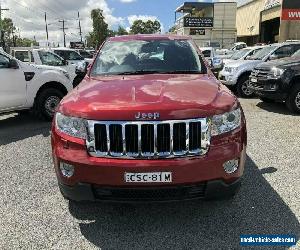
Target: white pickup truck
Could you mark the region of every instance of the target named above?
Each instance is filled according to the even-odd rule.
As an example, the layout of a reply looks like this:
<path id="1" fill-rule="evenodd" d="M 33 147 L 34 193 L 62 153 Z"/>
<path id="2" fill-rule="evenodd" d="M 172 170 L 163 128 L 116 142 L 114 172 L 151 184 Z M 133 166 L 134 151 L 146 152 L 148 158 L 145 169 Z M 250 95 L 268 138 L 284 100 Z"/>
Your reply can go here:
<path id="1" fill-rule="evenodd" d="M 22 62 L 16 59 L 3 51 L 0 51 L 0 114 L 8 112 L 32 109 L 36 115 L 47 120 L 51 120 L 54 114 L 56 107 L 64 96 L 73 89 L 73 86 L 69 76 L 68 72 L 63 69 L 59 69 L 55 67 L 40 65 L 35 65 Z"/>
<path id="2" fill-rule="evenodd" d="M 21 61 L 38 65 L 46 65 L 61 68 L 66 70 L 69 74 L 74 87 L 78 85 L 82 80 L 85 75 L 85 71 L 84 73 L 80 72 L 76 72 L 76 68 L 77 64 L 71 63 L 55 53 L 51 49 L 35 48 L 20 47 L 10 48 L 10 54 L 17 59 Z"/>

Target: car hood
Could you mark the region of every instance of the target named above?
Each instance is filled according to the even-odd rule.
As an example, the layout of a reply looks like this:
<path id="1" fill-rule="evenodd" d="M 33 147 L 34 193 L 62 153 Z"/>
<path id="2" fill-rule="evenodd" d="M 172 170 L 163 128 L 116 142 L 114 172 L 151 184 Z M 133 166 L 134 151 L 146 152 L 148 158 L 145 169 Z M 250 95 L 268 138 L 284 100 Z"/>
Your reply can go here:
<path id="1" fill-rule="evenodd" d="M 296 63 L 299 64 L 300 62 L 300 57 L 288 57 L 286 58 L 280 59 L 266 62 L 264 63 L 259 64 L 258 68 L 270 69 L 274 67 L 286 67 Z"/>
<path id="2" fill-rule="evenodd" d="M 225 87 L 218 82 L 215 77 L 204 75 L 168 75 L 159 74 L 155 75 L 131 76 L 118 76 L 87 78 L 75 89 L 63 99 L 58 111 L 67 115 L 85 118 L 95 120 L 133 120 L 137 112 L 160 112 L 160 119 L 185 119 L 199 117 L 206 117 L 212 115 L 226 112 L 236 107 L 238 103 L 236 97 Z"/>
<path id="3" fill-rule="evenodd" d="M 39 70 L 54 70 L 63 72 L 67 72 L 66 70 L 60 67 L 56 66 L 40 65 L 34 64 L 30 64 L 30 65 Z"/>
<path id="4" fill-rule="evenodd" d="M 237 60 L 227 64 L 226 67 L 239 68 L 245 68 L 254 66 L 259 64 L 263 61 L 257 60 Z"/>

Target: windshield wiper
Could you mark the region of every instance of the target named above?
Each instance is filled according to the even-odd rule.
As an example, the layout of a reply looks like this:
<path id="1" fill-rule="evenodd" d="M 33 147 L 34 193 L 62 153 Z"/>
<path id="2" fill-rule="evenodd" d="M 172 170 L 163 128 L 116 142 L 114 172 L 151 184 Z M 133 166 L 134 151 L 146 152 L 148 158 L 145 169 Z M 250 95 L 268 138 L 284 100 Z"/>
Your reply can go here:
<path id="1" fill-rule="evenodd" d="M 135 75 L 152 74 L 201 74 L 201 72 L 200 71 L 192 70 L 183 70 L 165 71 L 159 71 L 143 70 L 140 70 L 136 71 L 132 71 L 117 73 L 117 75 Z"/>
<path id="2" fill-rule="evenodd" d="M 136 71 L 121 72 L 116 74 L 119 75 L 136 75 L 151 74 L 155 74 L 160 73 L 159 71 L 155 71 L 143 70 L 138 70 Z"/>
<path id="3" fill-rule="evenodd" d="M 201 74 L 201 72 L 196 70 L 175 70 L 173 71 L 165 71 L 159 73 L 161 74 Z"/>

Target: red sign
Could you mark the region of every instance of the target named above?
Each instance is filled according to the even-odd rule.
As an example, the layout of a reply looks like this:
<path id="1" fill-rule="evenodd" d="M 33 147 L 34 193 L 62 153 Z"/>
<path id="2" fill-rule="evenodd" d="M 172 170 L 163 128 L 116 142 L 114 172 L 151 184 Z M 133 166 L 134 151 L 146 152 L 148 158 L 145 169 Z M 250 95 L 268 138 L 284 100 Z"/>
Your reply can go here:
<path id="1" fill-rule="evenodd" d="M 283 0 L 282 5 L 282 15 L 281 19 L 284 20 L 300 20 L 300 1 L 298 0 Z"/>
<path id="2" fill-rule="evenodd" d="M 282 18 L 280 19 L 285 20 L 300 20 L 300 9 L 283 9 L 282 12 Z"/>

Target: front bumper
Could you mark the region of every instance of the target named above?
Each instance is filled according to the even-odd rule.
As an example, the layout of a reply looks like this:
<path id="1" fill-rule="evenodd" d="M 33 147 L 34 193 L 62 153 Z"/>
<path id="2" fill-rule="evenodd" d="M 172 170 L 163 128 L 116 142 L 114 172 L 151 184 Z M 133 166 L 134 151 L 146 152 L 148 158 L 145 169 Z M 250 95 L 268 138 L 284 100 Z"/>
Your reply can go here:
<path id="1" fill-rule="evenodd" d="M 59 184 L 60 190 L 64 197 L 74 201 L 98 201 L 121 202 L 154 202 L 175 201 L 184 200 L 207 199 L 230 198 L 238 191 L 241 185 L 241 180 L 239 179 L 230 184 L 228 184 L 221 180 L 216 180 L 205 183 L 199 183 L 192 185 L 171 186 L 165 187 L 162 186 L 158 187 L 136 188 L 128 187 L 124 188 L 108 187 L 101 187 L 94 185 L 83 183 L 79 183 L 74 186 L 70 186 L 60 183 Z"/>
<path id="2" fill-rule="evenodd" d="M 162 200 L 173 200 L 203 198 L 210 198 L 226 193 L 230 193 L 233 186 L 239 185 L 235 183 L 242 177 L 246 158 L 246 146 L 247 142 L 246 129 L 246 125 L 243 123 L 242 127 L 224 135 L 212 138 L 210 148 L 207 154 L 203 156 L 181 158 L 161 159 L 124 159 L 91 157 L 87 152 L 85 141 L 67 136 L 59 132 L 53 127 L 51 136 L 54 165 L 59 184 L 64 195 L 70 199 L 79 200 L 106 200 L 98 193 L 102 191 L 109 193 L 113 189 L 124 191 L 131 189 L 137 190 L 152 189 L 161 194 L 165 191 L 172 193 L 174 188 L 177 190 L 175 196 L 165 197 L 162 194 Z M 126 183 L 124 180 L 124 172 L 134 172 L 138 173 L 151 172 L 172 172 L 172 183 L 165 183 L 161 184 L 153 183 Z M 64 177 L 61 172 L 59 166 L 60 161 L 73 165 L 75 170 L 73 176 L 69 178 Z M 229 174 L 224 171 L 223 164 L 232 159 L 239 159 L 239 167 L 234 173 Z M 201 194 L 191 195 L 189 191 L 205 186 Z M 131 200 L 124 198 L 119 198 L 112 195 L 110 200 Z M 158 196 L 152 200 L 160 200 Z M 139 195 L 139 200 L 143 200 Z"/>
<path id="3" fill-rule="evenodd" d="M 288 95 L 288 94 L 281 89 L 282 83 L 280 79 L 260 79 L 259 78 L 257 82 L 252 82 L 250 77 L 249 89 L 251 89 L 258 97 L 262 97 L 270 99 L 277 101 L 285 101 Z M 271 90 L 270 86 L 276 86 L 276 88 Z"/>

